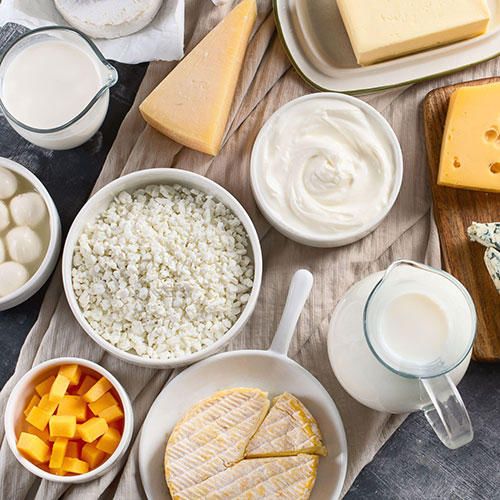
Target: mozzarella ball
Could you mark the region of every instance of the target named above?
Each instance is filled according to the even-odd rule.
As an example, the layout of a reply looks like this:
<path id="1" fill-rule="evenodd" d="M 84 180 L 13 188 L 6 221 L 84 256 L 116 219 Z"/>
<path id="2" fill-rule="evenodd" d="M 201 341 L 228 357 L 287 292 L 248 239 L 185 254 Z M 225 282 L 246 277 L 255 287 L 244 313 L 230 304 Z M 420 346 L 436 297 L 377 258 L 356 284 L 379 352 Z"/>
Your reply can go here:
<path id="1" fill-rule="evenodd" d="M 5 247 L 2 239 L 0 237 L 0 263 L 4 262 L 5 258 Z"/>
<path id="2" fill-rule="evenodd" d="M 0 231 L 2 231 L 9 225 L 10 221 L 9 213 L 8 209 L 6 205 L 3 201 L 0 201 Z"/>
<path id="3" fill-rule="evenodd" d="M 25 283 L 29 280 L 29 274 L 26 268 L 22 265 L 16 262 L 9 261 L 4 263 L 0 264 L 0 297 L 4 297 L 12 293 L 21 287 Z"/>
<path id="4" fill-rule="evenodd" d="M 42 221 L 46 214 L 46 207 L 43 199 L 37 192 L 30 192 L 15 196 L 10 202 L 10 211 L 13 219 L 16 225 L 33 227 L 37 225 Z"/>
<path id="5" fill-rule="evenodd" d="M 10 230 L 7 234 L 6 238 L 7 248 L 11 258 L 18 263 L 25 264 L 31 263 L 40 258 L 42 251 L 42 244 L 40 239 L 36 233 L 33 230 L 26 226 L 21 226 Z"/>
<path id="6" fill-rule="evenodd" d="M 0 167 L 0 199 L 7 199 L 13 196 L 17 190 L 18 184 L 17 179 L 14 173 L 5 168 Z"/>

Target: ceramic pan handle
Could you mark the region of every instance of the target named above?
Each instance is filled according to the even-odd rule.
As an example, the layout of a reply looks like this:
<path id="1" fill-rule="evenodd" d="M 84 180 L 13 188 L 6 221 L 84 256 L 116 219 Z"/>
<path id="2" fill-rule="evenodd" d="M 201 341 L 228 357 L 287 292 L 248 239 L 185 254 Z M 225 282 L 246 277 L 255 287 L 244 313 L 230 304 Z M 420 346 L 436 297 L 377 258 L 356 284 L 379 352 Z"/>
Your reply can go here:
<path id="1" fill-rule="evenodd" d="M 293 277 L 290 286 L 287 299 L 281 319 L 269 350 L 281 354 L 286 355 L 300 315 L 311 290 L 313 282 L 313 276 L 309 271 L 302 269 L 296 272 Z"/>

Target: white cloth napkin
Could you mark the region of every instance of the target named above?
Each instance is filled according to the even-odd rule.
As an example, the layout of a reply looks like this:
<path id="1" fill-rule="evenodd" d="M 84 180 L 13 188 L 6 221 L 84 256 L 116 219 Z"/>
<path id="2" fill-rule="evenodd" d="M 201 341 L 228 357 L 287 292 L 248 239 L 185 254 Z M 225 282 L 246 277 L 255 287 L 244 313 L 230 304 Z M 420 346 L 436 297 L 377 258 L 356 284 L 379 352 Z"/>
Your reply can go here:
<path id="1" fill-rule="evenodd" d="M 165 0 L 164 4 L 152 22 L 147 26 L 138 32 L 125 37 L 110 40 L 102 39 L 94 39 L 96 44 L 106 58 L 125 63 L 135 64 L 140 62 L 161 60 L 165 61 L 180 60 L 184 54 L 184 0 Z M 44 26 L 57 25 L 68 26 L 68 23 L 64 20 L 55 7 L 53 0 L 2 0 L 0 4 L 0 27 L 9 22 L 17 23 L 31 29 Z"/>

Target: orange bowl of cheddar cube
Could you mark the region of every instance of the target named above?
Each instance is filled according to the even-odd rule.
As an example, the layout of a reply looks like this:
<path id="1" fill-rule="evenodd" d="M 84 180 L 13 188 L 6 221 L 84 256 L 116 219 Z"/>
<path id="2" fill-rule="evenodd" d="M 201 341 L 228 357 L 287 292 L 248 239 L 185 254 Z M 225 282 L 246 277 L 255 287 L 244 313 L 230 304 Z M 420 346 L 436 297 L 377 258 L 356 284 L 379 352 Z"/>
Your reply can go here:
<path id="1" fill-rule="evenodd" d="M 67 357 L 49 360 L 34 367 L 21 378 L 10 395 L 5 412 L 5 427 L 8 444 L 18 461 L 31 472 L 45 480 L 69 483 L 80 483 L 90 481 L 104 474 L 126 451 L 131 441 L 133 428 L 133 411 L 128 395 L 115 377 L 100 365 L 84 359 Z"/>

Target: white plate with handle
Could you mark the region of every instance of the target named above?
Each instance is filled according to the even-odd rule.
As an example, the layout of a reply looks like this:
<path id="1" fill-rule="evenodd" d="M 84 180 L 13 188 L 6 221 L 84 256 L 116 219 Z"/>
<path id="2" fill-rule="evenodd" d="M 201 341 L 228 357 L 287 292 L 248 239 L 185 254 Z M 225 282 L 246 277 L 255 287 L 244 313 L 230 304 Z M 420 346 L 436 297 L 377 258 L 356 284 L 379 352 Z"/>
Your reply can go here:
<path id="1" fill-rule="evenodd" d="M 165 500 L 170 498 L 164 475 L 164 454 L 168 437 L 178 421 L 194 404 L 220 390 L 238 387 L 255 387 L 268 392 L 271 398 L 288 391 L 298 397 L 306 406 L 318 422 L 328 453 L 327 457 L 320 457 L 316 483 L 311 495 L 310 500 L 338 500 L 344 482 L 347 465 L 347 444 L 343 424 L 335 404 L 328 393 L 317 379 L 301 366 L 286 355 L 299 317 L 312 287 L 313 279 L 310 271 L 298 270 L 293 277 L 282 317 L 269 350 L 244 350 L 222 353 L 204 360 L 185 370 L 166 385 L 152 406 L 144 422 L 141 433 L 139 451 L 139 464 L 141 477 L 145 492 L 149 500 Z"/>

